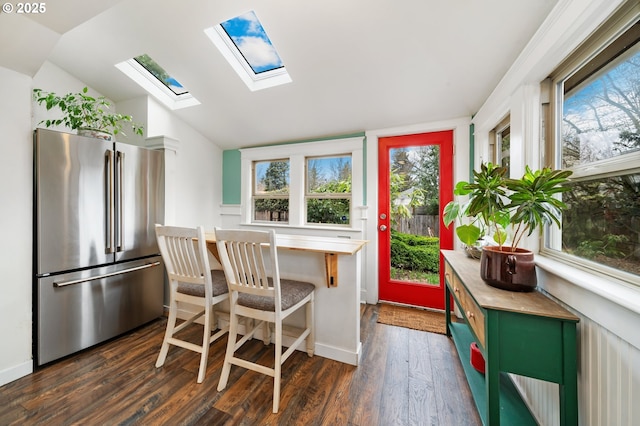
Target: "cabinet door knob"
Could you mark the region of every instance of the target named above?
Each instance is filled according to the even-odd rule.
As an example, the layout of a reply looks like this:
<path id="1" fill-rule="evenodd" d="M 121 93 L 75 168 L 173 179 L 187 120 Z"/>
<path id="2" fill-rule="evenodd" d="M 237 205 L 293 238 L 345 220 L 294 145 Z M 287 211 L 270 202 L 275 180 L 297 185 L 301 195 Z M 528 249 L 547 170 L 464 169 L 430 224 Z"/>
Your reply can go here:
<path id="1" fill-rule="evenodd" d="M 474 316 L 475 315 L 471 312 L 469 311 L 468 310 L 466 314 L 468 318 L 473 318 Z"/>

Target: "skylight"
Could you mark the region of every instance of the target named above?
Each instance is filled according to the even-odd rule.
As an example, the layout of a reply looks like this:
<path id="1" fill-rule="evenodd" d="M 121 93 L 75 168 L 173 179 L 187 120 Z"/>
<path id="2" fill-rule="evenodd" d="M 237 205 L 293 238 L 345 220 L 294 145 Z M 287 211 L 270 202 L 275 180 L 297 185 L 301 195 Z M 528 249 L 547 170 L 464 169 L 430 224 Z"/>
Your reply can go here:
<path id="1" fill-rule="evenodd" d="M 147 54 L 143 54 L 117 64 L 116 67 L 168 107 L 173 110 L 195 105 L 200 103 L 173 77 Z"/>
<path id="2" fill-rule="evenodd" d="M 281 59 L 254 11 L 251 11 L 204 30 L 205 32 L 244 82 L 253 91 L 288 83 L 292 81 L 283 64 Z"/>
<path id="3" fill-rule="evenodd" d="M 158 64 L 149 56 L 145 54 L 133 58 L 159 81 L 172 91 L 176 96 L 182 95 L 189 92 L 175 79 L 171 76 Z"/>
<path id="4" fill-rule="evenodd" d="M 226 21 L 220 24 L 255 74 L 272 70 L 283 67 L 282 62 L 260 22 L 253 11 L 252 11 Z"/>

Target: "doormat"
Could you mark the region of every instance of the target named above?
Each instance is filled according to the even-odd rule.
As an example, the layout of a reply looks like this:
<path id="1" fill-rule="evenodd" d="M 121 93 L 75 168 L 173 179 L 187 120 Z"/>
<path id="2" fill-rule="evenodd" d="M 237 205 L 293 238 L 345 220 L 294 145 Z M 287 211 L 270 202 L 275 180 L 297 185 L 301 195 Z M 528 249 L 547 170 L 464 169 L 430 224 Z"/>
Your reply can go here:
<path id="1" fill-rule="evenodd" d="M 444 313 L 436 312 L 415 308 L 385 304 L 384 303 L 379 305 L 377 322 L 384 324 L 408 328 L 441 334 L 446 334 L 445 316 Z"/>

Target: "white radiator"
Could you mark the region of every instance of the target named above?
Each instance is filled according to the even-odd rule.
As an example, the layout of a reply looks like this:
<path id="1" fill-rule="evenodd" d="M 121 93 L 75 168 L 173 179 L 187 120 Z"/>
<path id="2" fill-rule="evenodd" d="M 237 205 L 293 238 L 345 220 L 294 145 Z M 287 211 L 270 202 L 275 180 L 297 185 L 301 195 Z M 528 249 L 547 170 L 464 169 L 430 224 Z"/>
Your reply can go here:
<path id="1" fill-rule="evenodd" d="M 578 325 L 578 384 L 579 424 L 585 426 L 640 426 L 640 350 L 580 313 L 575 312 L 580 318 Z M 544 426 L 559 425 L 558 385 L 534 379 L 513 375 L 514 380 L 540 424 Z M 637 331 L 640 333 L 640 323 Z"/>

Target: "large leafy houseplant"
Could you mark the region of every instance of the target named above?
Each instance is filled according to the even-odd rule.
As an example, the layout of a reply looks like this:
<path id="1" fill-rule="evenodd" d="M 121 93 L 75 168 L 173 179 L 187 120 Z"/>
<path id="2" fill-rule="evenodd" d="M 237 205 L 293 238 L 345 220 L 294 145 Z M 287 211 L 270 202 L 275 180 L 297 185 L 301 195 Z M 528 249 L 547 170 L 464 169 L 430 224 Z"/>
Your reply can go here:
<path id="1" fill-rule="evenodd" d="M 448 226 L 457 219 L 468 218 L 470 222 L 456 227 L 456 234 L 464 244 L 472 245 L 480 238 L 488 234 L 498 246 L 503 246 L 510 237 L 510 248 L 513 252 L 525 235 L 530 235 L 538 228 L 541 232 L 543 224 L 554 223 L 560 227 L 560 214 L 566 206 L 556 195 L 569 190 L 565 185 L 572 172 L 565 170 L 553 170 L 549 168 L 533 171 L 527 165 L 524 175 L 519 179 L 506 178 L 507 168 L 490 163 L 482 163 L 479 171 L 474 171 L 474 182 L 459 181 L 455 187 L 454 196 L 469 196 L 469 201 L 463 204 L 458 201 L 452 201 L 446 205 L 443 211 L 445 225 Z"/>
<path id="2" fill-rule="evenodd" d="M 472 247 L 489 234 L 493 234 L 493 238 L 497 244 L 502 244 L 506 239 L 504 228 L 508 221 L 508 215 L 504 210 L 504 198 L 506 194 L 504 187 L 506 168 L 483 163 L 479 172 L 474 171 L 475 183 L 463 181 L 458 182 L 454 189 L 454 195 L 460 197 L 468 195 L 473 193 L 477 195 L 483 194 L 483 196 L 472 197 L 465 204 L 455 200 L 448 203 L 443 210 L 443 221 L 447 227 L 457 219 L 461 222 L 456 228 L 456 236 L 468 247 Z M 468 223 L 463 222 L 468 219 Z"/>
<path id="3" fill-rule="evenodd" d="M 61 96 L 51 92 L 46 92 L 38 88 L 33 89 L 34 99 L 40 105 L 44 104 L 47 110 L 58 108 L 63 114 L 61 118 L 43 120 L 38 124 L 43 124 L 48 127 L 63 125 L 73 130 L 91 130 L 105 132 L 112 135 L 125 134 L 122 130 L 124 123 L 131 123 L 133 132 L 138 135 L 143 136 L 143 126 L 133 122 L 132 116 L 113 112 L 110 110 L 111 104 L 105 97 L 93 97 L 88 95 L 88 88 L 84 87 L 80 93 L 69 93 Z"/>
<path id="4" fill-rule="evenodd" d="M 503 289 L 517 291 L 532 291 L 537 285 L 533 252 L 518 247 L 523 237 L 532 234 L 537 228 L 542 232 L 543 225 L 554 223 L 560 227 L 560 214 L 566 206 L 556 195 L 569 190 L 565 185 L 572 172 L 547 168 L 534 171 L 527 166 L 524 175 L 519 179 L 506 178 L 507 168 L 489 163 L 482 164 L 479 171 L 474 171 L 474 182 L 459 182 L 455 188 L 455 196 L 469 196 L 469 202 L 462 204 L 458 201 L 448 203 L 443 212 L 444 225 L 448 226 L 457 219 L 469 219 L 469 223 L 456 227 L 456 233 L 462 242 L 469 246 L 475 244 L 476 240 L 485 235 L 490 235 L 498 246 L 483 246 L 480 258 L 480 277 L 490 285 Z"/>

